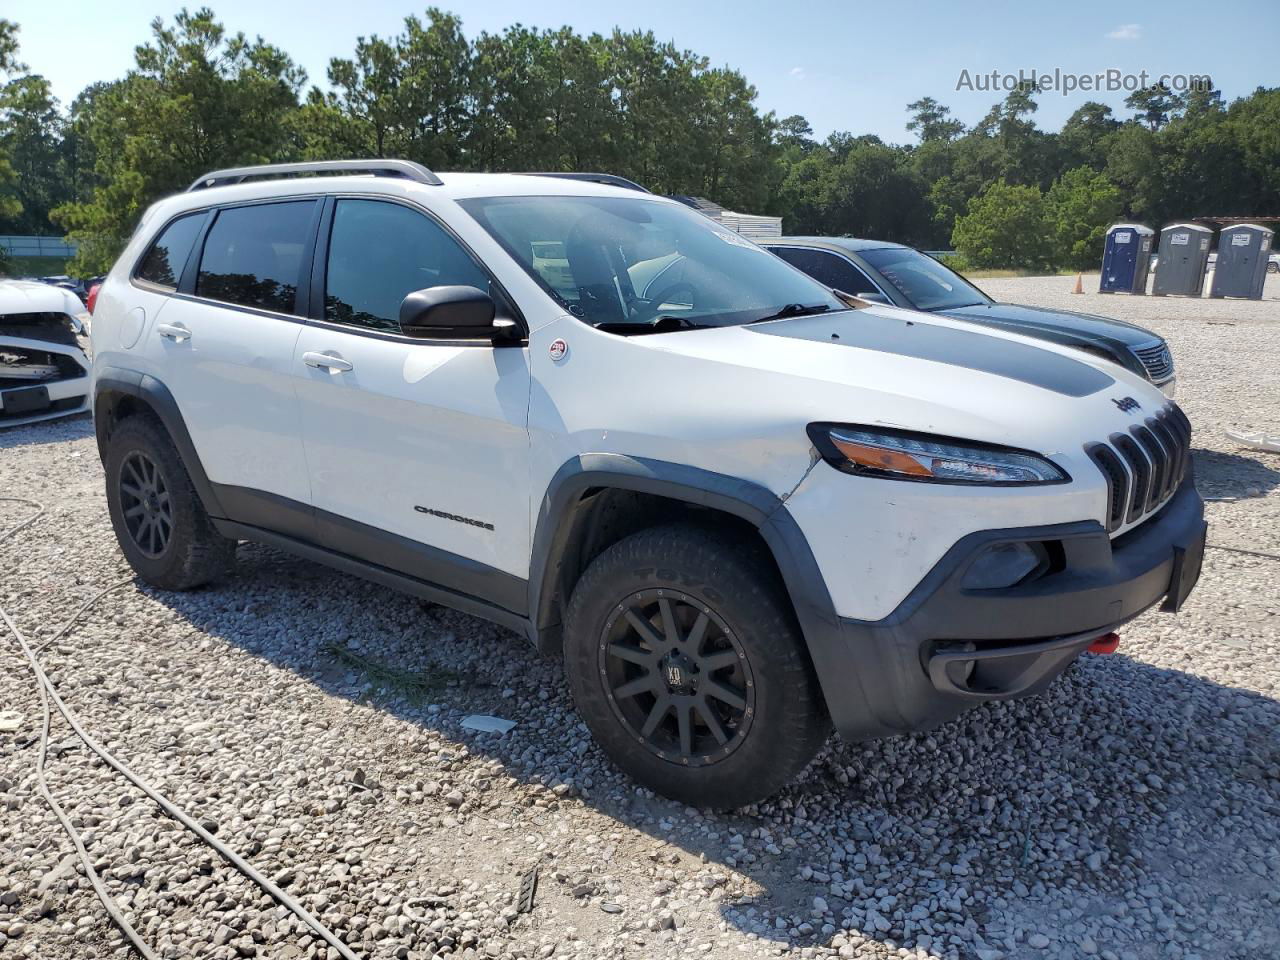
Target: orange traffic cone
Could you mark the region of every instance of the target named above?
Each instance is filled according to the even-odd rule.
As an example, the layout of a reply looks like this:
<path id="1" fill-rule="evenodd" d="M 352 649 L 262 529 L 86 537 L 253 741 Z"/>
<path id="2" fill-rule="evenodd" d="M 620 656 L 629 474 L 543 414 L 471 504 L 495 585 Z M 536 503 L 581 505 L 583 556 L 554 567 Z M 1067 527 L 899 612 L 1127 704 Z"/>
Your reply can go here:
<path id="1" fill-rule="evenodd" d="M 1072 294 L 1083 294 L 1082 277 L 1082 273 L 1078 273 L 1077 276 L 1074 289 Z"/>

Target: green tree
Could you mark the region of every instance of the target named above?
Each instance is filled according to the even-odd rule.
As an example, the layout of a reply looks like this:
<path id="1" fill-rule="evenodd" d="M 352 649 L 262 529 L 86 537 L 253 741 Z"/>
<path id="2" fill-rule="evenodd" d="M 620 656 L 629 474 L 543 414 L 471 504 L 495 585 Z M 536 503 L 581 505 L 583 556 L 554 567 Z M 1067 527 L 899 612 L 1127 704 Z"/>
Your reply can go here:
<path id="1" fill-rule="evenodd" d="M 775 137 L 778 145 L 784 148 L 796 147 L 802 152 L 806 152 L 817 146 L 817 142 L 813 138 L 813 128 L 804 116 L 798 115 L 792 115 L 777 121 Z"/>
<path id="2" fill-rule="evenodd" d="M 724 205 L 738 209 L 759 210 L 768 203 L 769 166 L 773 160 L 773 115 L 762 117 L 755 108 L 756 90 L 736 71 L 720 68 L 699 74 L 700 116 L 698 136 L 701 169 L 695 191 L 715 198 Z"/>
<path id="3" fill-rule="evenodd" d="M 549 35 L 517 24 L 498 34 L 481 34 L 475 42 L 475 71 L 480 78 L 476 88 L 483 111 L 478 111 L 477 122 L 488 129 L 476 154 L 482 169 L 529 170 L 555 169 L 559 147 L 554 142 L 552 114 L 548 108 L 558 87 L 555 48 Z"/>
<path id="4" fill-rule="evenodd" d="M 615 30 L 607 42 L 612 70 L 612 90 L 620 114 L 617 128 L 619 169 L 622 174 L 661 193 L 697 193 L 701 188 L 706 146 L 691 135 L 690 118 L 700 115 L 703 92 L 697 75 L 708 68 L 705 58 L 666 42 L 659 43 L 651 32 Z"/>
<path id="5" fill-rule="evenodd" d="M 1011 184 L 999 179 L 968 203 L 967 212 L 956 220 L 952 242 L 968 263 L 976 267 L 1043 269 L 1051 262 L 1050 228 L 1046 218 L 1044 198 L 1038 186 Z"/>
<path id="6" fill-rule="evenodd" d="M 964 132 L 964 123 L 950 116 L 950 109 L 930 97 L 925 97 L 908 104 L 907 109 L 912 116 L 906 125 L 906 129 L 916 133 L 922 143 L 953 140 Z"/>
<path id="7" fill-rule="evenodd" d="M 180 11 L 171 27 L 158 18 L 152 24 L 152 42 L 136 48 L 136 65 L 122 81 L 98 92 L 86 106 L 82 132 L 94 154 L 95 187 L 92 196 L 61 205 L 52 215 L 81 246 L 73 268 L 90 274 L 108 269 L 146 207 L 162 196 L 183 189 L 201 173 L 222 166 L 290 160 L 300 152 L 290 120 L 298 108 L 297 94 L 306 76 L 284 52 L 259 38 L 250 42 L 243 34 L 228 34 L 208 8 L 194 12 Z"/>
<path id="8" fill-rule="evenodd" d="M 1058 137 L 1058 160 L 1068 168 L 1084 165 L 1100 170 L 1105 169 L 1108 139 L 1120 126 L 1120 122 L 1115 119 L 1109 106 L 1090 100 L 1077 108 L 1066 121 Z"/>
<path id="9" fill-rule="evenodd" d="M 904 153 L 873 138 L 849 138 L 836 133 L 822 149 L 812 151 L 791 168 L 783 187 L 791 214 L 786 228 L 791 232 L 854 236 L 900 242 L 923 242 L 921 225 L 927 218 L 927 204 L 922 186 Z"/>
<path id="10" fill-rule="evenodd" d="M 295 122 L 307 158 L 319 159 L 356 156 L 408 158 L 433 167 L 456 167 L 461 161 L 468 128 L 468 78 L 473 53 L 456 16 L 428 7 L 425 22 L 414 15 L 404 19 L 405 32 L 391 39 L 358 37 L 353 57 L 332 59 L 326 72 L 333 90 L 327 93 L 313 87 Z"/>
<path id="11" fill-rule="evenodd" d="M 1078 167 L 1065 172 L 1051 187 L 1044 197 L 1045 218 L 1055 240 L 1050 259 L 1054 264 L 1080 270 L 1092 268 L 1100 262 L 1105 229 L 1119 217 L 1123 208 L 1120 192 L 1105 176 L 1087 167 Z"/>
<path id="12" fill-rule="evenodd" d="M 47 234 L 53 230 L 48 215 L 54 207 L 71 198 L 69 191 L 70 181 L 63 161 L 64 119 L 45 79 L 37 75 L 25 75 L 12 80 L 0 89 L 0 154 L 6 158 L 14 176 L 13 195 L 22 208 L 17 215 L 0 216 L 0 233 Z"/>
<path id="13" fill-rule="evenodd" d="M 550 146 L 553 152 L 545 169 L 575 171 L 617 169 L 619 163 L 618 144 L 620 117 L 613 100 L 612 67 L 607 41 L 599 34 L 581 37 L 568 27 L 562 27 L 549 37 L 552 52 L 550 130 Z"/>
<path id="14" fill-rule="evenodd" d="M 18 176 L 13 167 L 11 152 L 13 145 L 6 136 L 0 139 L 0 221 L 12 221 L 22 214 L 22 204 Z M 17 39 L 18 25 L 6 19 L 0 19 L 0 78 L 4 79 L 6 91 L 12 77 L 26 70 L 25 66 L 18 61 L 19 44 Z M 7 110 L 7 97 L 0 91 L 0 118 Z M 0 251 L 0 259 L 5 256 L 4 251 Z"/>
<path id="15" fill-rule="evenodd" d="M 1280 88 L 1258 88 L 1254 93 L 1231 104 L 1216 135 L 1233 145 L 1237 160 L 1232 169 L 1232 181 L 1237 191 L 1239 209 L 1253 214 L 1259 211 L 1280 211 Z"/>
<path id="16" fill-rule="evenodd" d="M 1150 131 L 1157 132 L 1169 121 L 1171 113 L 1179 106 L 1178 97 L 1162 82 L 1138 90 L 1125 99 L 1125 105 L 1135 111 L 1135 119 L 1145 124 Z"/>

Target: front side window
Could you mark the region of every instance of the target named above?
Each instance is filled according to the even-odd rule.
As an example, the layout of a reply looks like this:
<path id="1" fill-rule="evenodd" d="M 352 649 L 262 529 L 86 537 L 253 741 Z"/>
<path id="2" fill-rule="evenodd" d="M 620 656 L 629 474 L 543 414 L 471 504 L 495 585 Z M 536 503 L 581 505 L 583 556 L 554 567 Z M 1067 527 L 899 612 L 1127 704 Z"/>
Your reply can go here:
<path id="1" fill-rule="evenodd" d="M 846 259 L 832 252 L 808 248 L 779 246 L 770 248 L 772 252 L 829 287 L 853 295 L 878 292 L 875 286 L 865 275 Z"/>
<path id="2" fill-rule="evenodd" d="M 915 309 L 925 311 L 953 309 L 987 303 L 987 298 L 979 290 L 962 277 L 932 258 L 910 248 L 879 248 L 862 251 L 860 255 L 900 292 Z"/>
<path id="3" fill-rule="evenodd" d="M 472 286 L 492 294 L 488 276 L 447 231 L 425 215 L 398 204 L 377 200 L 338 199 L 330 236 L 325 288 L 325 318 L 331 322 L 399 333 L 399 307 L 407 294 L 429 287 L 459 285 Z"/>
<path id="4" fill-rule="evenodd" d="M 155 241 L 139 265 L 136 275 L 138 279 L 172 290 L 178 287 L 185 264 L 203 223 L 206 212 L 202 211 L 181 217 L 171 222 Z"/>
<path id="5" fill-rule="evenodd" d="M 221 210 L 209 232 L 203 249 L 195 291 L 197 295 L 234 304 L 289 314 L 295 312 L 295 300 L 316 202 L 306 200 L 252 205 Z"/>
<path id="6" fill-rule="evenodd" d="M 760 247 L 685 206 L 642 198 L 536 196 L 466 199 L 459 203 L 519 262 L 526 272 L 569 312 L 592 325 L 610 328 L 653 328 L 675 320 L 677 327 L 721 326 L 758 321 L 782 312 L 840 310 L 847 308 L 821 285 L 784 264 Z"/>

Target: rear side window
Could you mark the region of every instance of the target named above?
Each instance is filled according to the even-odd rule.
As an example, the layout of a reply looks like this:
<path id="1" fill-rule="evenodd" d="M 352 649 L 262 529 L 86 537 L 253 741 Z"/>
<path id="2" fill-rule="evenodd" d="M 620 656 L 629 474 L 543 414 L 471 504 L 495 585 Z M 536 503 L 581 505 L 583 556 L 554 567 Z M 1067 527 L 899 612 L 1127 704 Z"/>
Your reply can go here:
<path id="1" fill-rule="evenodd" d="M 205 211 L 181 217 L 169 224 L 155 241 L 139 265 L 136 275 L 138 279 L 172 290 L 177 288 L 186 262 L 204 220 Z"/>
<path id="2" fill-rule="evenodd" d="M 196 284 L 196 295 L 235 304 L 283 313 L 294 313 L 296 295 L 316 201 L 307 200 L 236 207 L 219 211 L 205 241 Z"/>
<path id="3" fill-rule="evenodd" d="M 415 290 L 444 285 L 468 285 L 495 295 L 487 275 L 449 233 L 431 219 L 399 204 L 373 200 L 339 199 L 336 206 L 330 238 L 325 289 L 325 319 L 331 322 L 377 330 L 400 332 L 399 309 L 404 297 Z"/>

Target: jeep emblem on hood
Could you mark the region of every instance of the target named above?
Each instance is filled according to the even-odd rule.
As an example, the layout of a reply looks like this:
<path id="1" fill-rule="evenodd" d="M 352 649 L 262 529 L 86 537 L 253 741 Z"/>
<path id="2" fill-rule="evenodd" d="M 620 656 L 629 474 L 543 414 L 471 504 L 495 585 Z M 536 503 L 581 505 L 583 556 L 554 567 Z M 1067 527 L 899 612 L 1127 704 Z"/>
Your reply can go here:
<path id="1" fill-rule="evenodd" d="M 1125 397 L 1121 399 L 1112 398 L 1112 402 L 1123 412 L 1128 413 L 1141 409 L 1140 405 L 1133 397 Z"/>

